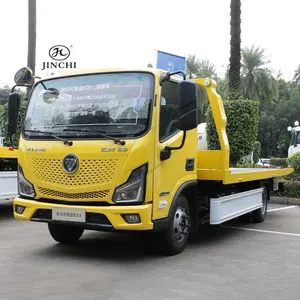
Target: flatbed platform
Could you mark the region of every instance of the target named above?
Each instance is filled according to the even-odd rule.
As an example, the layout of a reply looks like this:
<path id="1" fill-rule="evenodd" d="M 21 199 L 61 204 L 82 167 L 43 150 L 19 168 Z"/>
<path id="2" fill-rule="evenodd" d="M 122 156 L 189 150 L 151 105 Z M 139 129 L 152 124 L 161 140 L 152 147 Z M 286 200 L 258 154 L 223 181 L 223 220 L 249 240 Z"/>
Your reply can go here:
<path id="1" fill-rule="evenodd" d="M 226 174 L 224 182 L 225 184 L 229 183 L 246 182 L 246 181 L 259 180 L 279 177 L 288 175 L 292 173 L 294 171 L 293 168 L 230 168 L 228 173 Z"/>
<path id="2" fill-rule="evenodd" d="M 277 171 L 279 169 L 273 168 L 230 168 L 230 173 L 233 174 L 238 174 L 254 172 L 258 172 L 271 171 L 275 171 L 273 170 Z"/>
<path id="3" fill-rule="evenodd" d="M 294 171 L 293 168 L 232 168 L 221 170 L 223 169 L 199 169 L 198 167 L 197 174 L 198 180 L 214 180 L 221 181 L 225 184 L 230 184 L 242 182 L 253 181 L 273 178 L 285 176 L 290 174 Z"/>

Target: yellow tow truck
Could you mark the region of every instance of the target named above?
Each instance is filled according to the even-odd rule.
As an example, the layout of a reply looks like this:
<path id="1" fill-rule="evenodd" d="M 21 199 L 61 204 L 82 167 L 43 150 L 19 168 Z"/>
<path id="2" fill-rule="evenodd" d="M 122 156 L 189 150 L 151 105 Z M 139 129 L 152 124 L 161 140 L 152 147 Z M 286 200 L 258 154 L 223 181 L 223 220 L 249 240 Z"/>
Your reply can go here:
<path id="1" fill-rule="evenodd" d="M 210 79 L 186 80 L 185 73 L 151 69 L 107 69 L 73 72 L 41 79 L 30 86 L 33 74 L 29 68 L 21 68 L 15 76 L 16 86 L 32 87 L 18 148 L 18 181 L 19 197 L 14 199 L 14 217 L 20 221 L 47 222 L 49 231 L 54 240 L 62 244 L 72 244 L 80 238 L 85 230 L 114 231 L 158 231 L 167 254 L 174 255 L 183 251 L 191 233 L 196 231 L 202 222 L 216 225 L 241 216 L 246 216 L 254 223 L 264 222 L 270 191 L 278 189 L 278 177 L 290 174 L 294 169 L 244 169 L 230 168 L 229 159 L 230 150 L 226 132 L 226 117 L 221 99 L 216 90 L 216 82 Z M 221 146 L 220 150 L 197 150 L 197 126 L 199 122 L 199 86 L 207 92 Z M 8 129 L 12 136 L 16 132 L 16 123 L 20 102 L 20 95 L 12 90 L 9 99 Z"/>

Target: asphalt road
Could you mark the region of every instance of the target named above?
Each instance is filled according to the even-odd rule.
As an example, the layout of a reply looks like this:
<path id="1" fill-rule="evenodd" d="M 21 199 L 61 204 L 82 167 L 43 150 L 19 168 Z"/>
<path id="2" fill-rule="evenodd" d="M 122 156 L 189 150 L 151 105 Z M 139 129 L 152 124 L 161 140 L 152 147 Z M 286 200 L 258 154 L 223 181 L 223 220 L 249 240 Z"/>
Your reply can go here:
<path id="1" fill-rule="evenodd" d="M 75 247 L 58 246 L 49 235 L 45 224 L 22 222 L 14 220 L 11 213 L 11 203 L 0 204 L 0 300 L 38 300 L 42 299 L 53 300 L 71 299 L 75 300 L 106 299 L 202 299 L 209 300 L 276 299 L 295 300 L 300 298 L 300 207 L 271 211 L 263 224 L 226 224 L 227 227 L 205 227 L 188 246 L 183 254 L 171 257 L 162 257 L 156 249 L 156 245 L 144 243 L 135 235 L 86 232 Z M 270 210 L 284 207 L 279 205 L 269 205 Z"/>

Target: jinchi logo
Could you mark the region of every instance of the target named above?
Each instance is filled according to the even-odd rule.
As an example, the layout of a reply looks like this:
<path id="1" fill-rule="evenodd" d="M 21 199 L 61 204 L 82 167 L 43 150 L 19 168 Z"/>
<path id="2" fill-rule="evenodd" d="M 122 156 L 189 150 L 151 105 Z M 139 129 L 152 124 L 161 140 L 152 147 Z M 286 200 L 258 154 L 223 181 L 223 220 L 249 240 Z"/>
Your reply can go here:
<path id="1" fill-rule="evenodd" d="M 69 48 L 63 45 L 57 45 L 50 48 L 49 53 L 50 58 L 57 61 L 61 61 L 65 60 L 70 56 L 70 52 Z"/>
<path id="2" fill-rule="evenodd" d="M 72 48 L 72 45 L 68 47 L 64 45 L 55 45 L 50 48 L 48 54 L 52 61 L 44 62 L 43 63 L 42 70 L 49 69 L 75 69 L 76 67 L 76 62 L 74 62 L 68 61 L 69 56 L 70 58 L 71 52 L 70 48 Z"/>

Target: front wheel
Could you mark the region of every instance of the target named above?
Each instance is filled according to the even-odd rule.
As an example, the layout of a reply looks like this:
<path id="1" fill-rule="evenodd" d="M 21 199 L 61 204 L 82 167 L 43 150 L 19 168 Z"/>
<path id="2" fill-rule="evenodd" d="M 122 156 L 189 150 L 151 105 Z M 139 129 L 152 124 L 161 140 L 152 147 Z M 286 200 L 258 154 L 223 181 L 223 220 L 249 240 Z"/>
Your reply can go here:
<path id="1" fill-rule="evenodd" d="M 77 227 L 65 225 L 48 223 L 48 227 L 50 234 L 55 241 L 62 244 L 72 244 L 79 240 L 82 235 L 84 231 L 84 229 Z"/>
<path id="2" fill-rule="evenodd" d="M 266 216 L 267 212 L 268 197 L 267 190 L 267 189 L 264 185 L 263 189 L 262 198 L 262 202 L 263 206 L 259 209 L 252 212 L 252 222 L 255 223 L 262 223 L 264 220 Z"/>
<path id="3" fill-rule="evenodd" d="M 190 231 L 190 222 L 189 224 L 190 217 L 189 206 L 187 200 L 184 196 L 180 196 L 177 201 L 175 208 L 172 213 L 169 224 L 167 228 L 163 234 L 164 244 L 165 247 L 164 252 L 168 255 L 173 255 L 181 253 L 184 249 L 187 243 L 189 237 Z"/>

